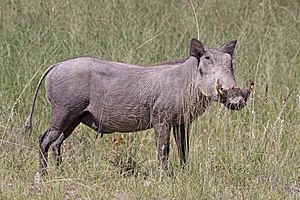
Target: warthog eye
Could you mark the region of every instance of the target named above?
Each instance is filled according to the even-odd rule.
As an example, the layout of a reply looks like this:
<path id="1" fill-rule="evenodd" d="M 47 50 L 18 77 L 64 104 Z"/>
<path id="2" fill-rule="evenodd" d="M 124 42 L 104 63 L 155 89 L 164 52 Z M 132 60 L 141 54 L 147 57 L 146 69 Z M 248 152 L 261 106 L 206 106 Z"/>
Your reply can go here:
<path id="1" fill-rule="evenodd" d="M 203 75 L 203 72 L 201 68 L 199 69 L 200 75 Z"/>
<path id="2" fill-rule="evenodd" d="M 205 55 L 205 59 L 209 59 L 211 58 L 207 55 Z"/>

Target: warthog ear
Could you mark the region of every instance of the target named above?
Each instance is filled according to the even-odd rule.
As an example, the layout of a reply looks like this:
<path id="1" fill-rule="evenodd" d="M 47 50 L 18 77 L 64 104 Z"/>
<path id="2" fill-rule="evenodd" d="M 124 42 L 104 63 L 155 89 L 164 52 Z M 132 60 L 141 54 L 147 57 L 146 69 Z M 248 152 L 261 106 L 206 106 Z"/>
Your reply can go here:
<path id="1" fill-rule="evenodd" d="M 232 58 L 233 56 L 234 51 L 237 41 L 238 40 L 235 40 L 227 42 L 225 44 L 221 45 L 221 47 L 219 48 L 222 52 L 227 53 L 231 55 Z"/>
<path id="2" fill-rule="evenodd" d="M 194 38 L 191 39 L 190 48 L 190 56 L 193 56 L 197 58 L 199 62 L 201 56 L 205 53 L 205 51 L 201 42 Z"/>

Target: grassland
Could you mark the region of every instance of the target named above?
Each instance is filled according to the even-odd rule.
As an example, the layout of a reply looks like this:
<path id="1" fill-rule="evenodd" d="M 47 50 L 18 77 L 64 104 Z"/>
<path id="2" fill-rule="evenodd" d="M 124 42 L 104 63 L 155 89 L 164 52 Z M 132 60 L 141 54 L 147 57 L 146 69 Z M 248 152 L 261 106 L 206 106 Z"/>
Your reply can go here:
<path id="1" fill-rule="evenodd" d="M 187 0 L 132 1 L 92 1 L 27 0 L 21 1 L 5 0 L 0 2 L 0 178 L 0 199 L 300 199 L 300 22 L 299 1 L 287 0 L 230 0 L 226 1 L 208 0 L 194 1 L 195 15 L 191 2 Z M 38 137 L 47 126 L 49 114 L 49 105 L 43 88 L 40 92 L 34 116 L 33 131 L 30 137 L 24 133 L 23 125 L 29 112 L 35 87 L 43 71 L 51 64 L 70 58 L 85 55 L 111 60 L 141 64 L 145 64 L 185 57 L 188 52 L 189 41 L 191 37 L 199 38 L 205 45 L 215 47 L 231 39 L 239 39 L 234 62 L 236 79 L 239 85 L 245 85 L 247 79 L 255 79 L 256 88 L 247 107 L 239 112 L 230 111 L 217 104 L 213 105 L 208 112 L 192 125 L 191 148 L 188 164 L 183 171 L 180 166 L 173 138 L 170 156 L 168 175 L 163 181 L 159 181 L 159 169 L 155 157 L 154 135 L 152 130 L 137 133 L 108 135 L 95 143 L 95 132 L 83 126 L 78 127 L 70 138 L 65 142 L 63 164 L 57 170 L 50 158 L 49 176 L 39 184 L 35 184 L 35 175 L 38 169 Z"/>

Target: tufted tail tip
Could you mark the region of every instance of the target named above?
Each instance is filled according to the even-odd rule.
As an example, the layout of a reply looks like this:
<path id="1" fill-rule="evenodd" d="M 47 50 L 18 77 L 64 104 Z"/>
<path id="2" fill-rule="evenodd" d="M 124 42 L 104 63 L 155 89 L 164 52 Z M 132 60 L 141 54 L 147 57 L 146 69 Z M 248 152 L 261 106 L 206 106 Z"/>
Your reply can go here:
<path id="1" fill-rule="evenodd" d="M 26 132 L 27 132 L 31 133 L 32 129 L 32 118 L 29 116 L 26 121 L 24 125 L 25 131 Z"/>

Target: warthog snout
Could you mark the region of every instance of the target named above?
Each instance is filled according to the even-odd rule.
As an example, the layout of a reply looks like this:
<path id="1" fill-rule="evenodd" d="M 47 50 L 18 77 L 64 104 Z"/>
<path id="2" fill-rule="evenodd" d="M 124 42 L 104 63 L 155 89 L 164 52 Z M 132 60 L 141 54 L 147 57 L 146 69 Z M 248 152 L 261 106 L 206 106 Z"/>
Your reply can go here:
<path id="1" fill-rule="evenodd" d="M 227 90 L 223 89 L 221 83 L 220 85 L 219 80 L 217 80 L 216 83 L 216 89 L 218 93 L 219 101 L 221 103 L 222 103 L 228 108 L 232 110 L 239 110 L 246 106 L 246 104 L 248 97 L 253 90 L 254 88 L 254 82 L 253 80 L 249 80 L 249 84 L 248 88 L 244 89 L 236 88 L 232 88 Z"/>

